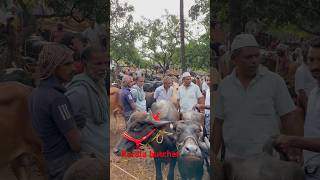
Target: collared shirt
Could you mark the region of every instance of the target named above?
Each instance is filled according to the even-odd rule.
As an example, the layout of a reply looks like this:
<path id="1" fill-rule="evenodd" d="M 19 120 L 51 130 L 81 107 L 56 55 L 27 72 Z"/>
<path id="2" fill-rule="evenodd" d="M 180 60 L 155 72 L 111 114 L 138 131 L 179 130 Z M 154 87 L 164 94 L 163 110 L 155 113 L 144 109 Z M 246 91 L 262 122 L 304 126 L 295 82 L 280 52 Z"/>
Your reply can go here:
<path id="1" fill-rule="evenodd" d="M 295 76 L 295 90 L 298 95 L 298 91 L 302 89 L 303 90 L 305 91 L 307 96 L 309 96 L 310 93 L 313 88 L 317 86 L 317 82 L 316 79 L 314 79 L 309 69 L 305 63 L 302 63 L 296 71 Z"/>
<path id="2" fill-rule="evenodd" d="M 129 113 L 133 112 L 133 110 L 131 106 L 131 103 L 135 102 L 134 101 L 132 93 L 130 92 L 130 88 L 123 88 L 122 90 L 121 88 L 120 97 L 120 103 L 121 101 L 123 108 L 124 106 L 124 113 Z"/>
<path id="3" fill-rule="evenodd" d="M 209 87 L 206 82 L 203 82 L 202 85 L 202 91 L 206 91 Z"/>
<path id="4" fill-rule="evenodd" d="M 210 89 L 208 86 L 208 89 L 206 89 L 205 104 L 205 106 L 210 106 Z M 210 115 L 210 109 L 205 109 L 205 113 L 206 115 Z"/>
<path id="5" fill-rule="evenodd" d="M 256 77 L 250 82 L 249 86 L 245 89 L 236 75 L 236 71 L 235 70 L 221 82 L 218 91 L 218 95 L 214 110 L 214 116 L 224 120 L 223 129 L 223 136 L 225 141 L 226 153 L 235 154 L 242 156 L 246 156 L 263 152 L 262 151 L 262 146 L 271 136 L 279 133 L 279 117 L 284 115 L 294 110 L 295 106 L 284 81 L 280 76 L 268 70 L 261 65 L 258 69 Z"/>
<path id="6" fill-rule="evenodd" d="M 310 138 L 319 138 L 320 136 L 320 90 L 319 86 L 316 86 L 311 92 L 308 99 L 308 103 L 306 117 L 304 129 L 304 136 Z M 315 164 L 320 165 L 320 153 L 317 153 L 304 150 L 304 155 L 305 165 L 317 163 Z"/>
<path id="7" fill-rule="evenodd" d="M 157 87 L 154 93 L 154 98 L 155 98 L 157 102 L 161 100 L 170 100 L 171 96 L 172 98 L 173 92 L 173 88 L 171 87 L 167 88 L 169 89 L 167 90 L 166 91 L 163 85 L 158 87 Z"/>
<path id="8" fill-rule="evenodd" d="M 136 104 L 137 108 L 137 111 L 144 112 L 146 112 L 146 104 L 145 93 L 143 89 L 136 85 L 134 85 L 131 91 L 132 94 L 134 99 L 135 99 Z"/>
<path id="9" fill-rule="evenodd" d="M 32 115 L 32 124 L 34 129 L 41 139 L 43 143 L 43 151 L 44 157 L 48 160 L 52 160 L 62 156 L 71 150 L 69 145 L 64 135 L 66 133 L 73 128 L 77 128 L 76 127 L 70 103 L 64 93 L 67 90 L 59 84 L 57 78 L 52 77 L 41 81 L 38 87 L 34 89 L 29 100 L 29 105 L 30 111 Z"/>
<path id="10" fill-rule="evenodd" d="M 200 88 L 195 84 L 191 82 L 190 86 L 188 87 L 183 86 L 185 85 L 181 85 L 178 90 L 177 97 L 180 101 L 180 111 L 182 112 L 186 112 L 192 110 L 192 109 L 198 102 L 198 98 L 199 98 L 203 96 L 201 92 L 200 93 Z"/>

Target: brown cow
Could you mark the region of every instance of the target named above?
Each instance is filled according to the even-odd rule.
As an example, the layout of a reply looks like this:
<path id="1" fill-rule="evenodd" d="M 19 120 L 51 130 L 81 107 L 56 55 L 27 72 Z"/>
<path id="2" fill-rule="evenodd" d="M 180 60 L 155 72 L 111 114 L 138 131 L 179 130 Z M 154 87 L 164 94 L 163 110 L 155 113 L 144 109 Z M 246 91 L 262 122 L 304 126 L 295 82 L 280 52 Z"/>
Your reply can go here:
<path id="1" fill-rule="evenodd" d="M 33 130 L 32 126 L 31 115 L 28 109 L 28 98 L 32 90 L 32 88 L 24 85 L 17 82 L 4 82 L 0 84 L 0 135 L 1 139 L 0 141 L 1 145 L 0 152 L 0 167 L 4 167 L 10 164 L 16 177 L 18 180 L 25 179 L 30 179 L 31 171 L 30 166 L 26 165 L 26 161 L 28 160 L 28 157 L 33 157 L 45 179 L 47 179 L 45 171 L 45 162 L 41 150 L 41 142 Z"/>
<path id="2" fill-rule="evenodd" d="M 124 117 L 122 104 L 120 102 L 119 97 L 120 89 L 115 87 L 111 87 L 110 90 L 110 99 L 109 97 L 110 103 L 110 113 L 111 129 L 112 129 L 116 132 L 118 132 L 120 130 L 124 130 L 125 126 L 124 121 L 125 123 Z"/>

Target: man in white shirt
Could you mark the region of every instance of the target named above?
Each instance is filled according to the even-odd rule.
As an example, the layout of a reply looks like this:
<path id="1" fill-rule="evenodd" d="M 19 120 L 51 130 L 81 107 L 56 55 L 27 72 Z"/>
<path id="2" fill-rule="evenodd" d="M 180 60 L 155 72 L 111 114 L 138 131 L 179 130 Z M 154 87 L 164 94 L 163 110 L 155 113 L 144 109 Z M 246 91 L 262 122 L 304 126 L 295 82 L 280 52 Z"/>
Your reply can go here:
<path id="1" fill-rule="evenodd" d="M 211 82 L 209 77 L 207 77 L 206 80 L 208 87 L 205 91 L 205 103 L 203 107 L 201 105 L 197 104 L 196 106 L 199 110 L 200 109 L 204 108 L 205 114 L 205 129 L 206 135 L 208 138 L 209 140 L 210 136 L 210 86 Z"/>
<path id="2" fill-rule="evenodd" d="M 201 88 L 203 93 L 204 95 L 206 91 L 209 87 L 207 83 L 207 81 L 208 77 L 206 75 L 203 79 L 202 86 Z"/>
<path id="3" fill-rule="evenodd" d="M 254 37 L 250 34 L 240 34 L 234 38 L 231 47 L 231 59 L 236 66 L 231 74 L 226 77 L 220 84 L 218 90 L 218 95 L 217 100 L 214 106 L 214 112 L 215 120 L 213 126 L 213 138 L 214 164 L 216 164 L 219 151 L 223 139 L 225 145 L 226 153 L 226 157 L 238 156 L 247 157 L 261 153 L 263 145 L 272 135 L 280 133 L 280 126 L 283 133 L 290 134 L 297 134 L 301 131 L 295 121 L 294 114 L 295 106 L 284 81 L 280 76 L 268 70 L 264 67 L 259 65 L 259 57 L 260 55 L 259 46 Z M 295 150 L 290 150 L 289 157 L 292 160 L 299 160 L 302 153 Z"/>
<path id="4" fill-rule="evenodd" d="M 316 79 L 317 83 L 316 87 L 310 92 L 309 97 L 305 124 L 304 131 L 304 137 L 292 136 L 281 135 L 275 138 L 275 144 L 279 146 L 283 151 L 287 151 L 288 148 L 295 148 L 304 149 L 304 162 L 305 176 L 306 180 L 320 180 L 320 40 L 319 38 L 312 41 L 308 53 L 307 62 L 312 75 Z"/>
<path id="5" fill-rule="evenodd" d="M 101 41 L 102 37 L 106 35 L 106 31 L 104 31 L 101 27 L 101 26 L 96 23 L 95 18 L 91 18 L 90 21 L 90 27 L 88 28 L 82 33 L 84 37 L 86 37 L 90 44 L 94 46 L 100 47 L 104 47 L 103 46 Z"/>
<path id="6" fill-rule="evenodd" d="M 306 62 L 303 62 L 299 67 L 296 72 L 295 75 L 295 90 L 298 97 L 298 102 L 299 106 L 306 110 L 307 102 L 308 97 L 311 91 L 315 86 L 316 88 L 317 83 L 316 79 L 314 79 L 307 65 L 306 66 Z"/>
<path id="7" fill-rule="evenodd" d="M 181 113 L 186 112 L 192 110 L 196 107 L 197 104 L 200 104 L 201 100 L 202 97 L 203 99 L 203 96 L 201 92 L 199 87 L 195 84 L 191 82 L 191 76 L 189 72 L 185 72 L 184 74 L 183 72 L 182 79 L 183 83 L 179 88 L 177 94 L 178 109 L 179 109 Z"/>
<path id="8" fill-rule="evenodd" d="M 160 86 L 156 88 L 155 92 L 154 93 L 154 100 L 155 98 L 158 103 L 161 100 L 165 100 L 169 101 L 173 94 L 173 90 L 171 86 L 172 82 L 171 78 L 169 76 L 165 76 L 163 79 L 163 85 Z"/>

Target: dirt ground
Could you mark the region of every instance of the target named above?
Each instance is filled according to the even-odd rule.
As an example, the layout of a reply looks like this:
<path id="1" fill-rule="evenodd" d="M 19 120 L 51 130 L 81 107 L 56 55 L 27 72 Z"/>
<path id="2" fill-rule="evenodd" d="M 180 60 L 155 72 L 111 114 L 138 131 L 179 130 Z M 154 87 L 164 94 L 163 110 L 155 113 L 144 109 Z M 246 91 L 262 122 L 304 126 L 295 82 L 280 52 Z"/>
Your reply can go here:
<path id="1" fill-rule="evenodd" d="M 154 162 L 152 158 L 127 158 L 119 157 L 113 154 L 112 150 L 115 146 L 124 128 L 124 122 L 115 122 L 114 118 L 112 118 L 110 123 L 111 127 L 110 132 L 110 153 L 111 151 L 110 158 L 110 179 L 113 180 L 123 179 L 134 180 L 155 180 L 155 171 Z M 175 180 L 181 180 L 177 165 L 176 164 L 175 171 Z M 168 166 L 163 168 L 163 176 L 164 180 L 166 180 L 168 170 Z M 205 168 L 204 173 L 203 180 L 210 179 Z"/>

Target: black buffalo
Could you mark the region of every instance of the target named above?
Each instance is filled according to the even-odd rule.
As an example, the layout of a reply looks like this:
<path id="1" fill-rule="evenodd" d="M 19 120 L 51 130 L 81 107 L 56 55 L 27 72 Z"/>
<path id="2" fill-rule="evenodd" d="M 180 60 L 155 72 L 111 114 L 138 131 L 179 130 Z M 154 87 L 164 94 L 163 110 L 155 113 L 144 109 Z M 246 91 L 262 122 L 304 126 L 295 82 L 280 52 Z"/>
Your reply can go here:
<path id="1" fill-rule="evenodd" d="M 298 163 L 281 160 L 275 157 L 274 148 L 272 142 L 270 140 L 263 146 L 263 152 L 260 154 L 252 156 L 246 158 L 242 157 L 236 157 L 228 158 L 221 164 L 222 168 L 219 172 L 216 168 L 214 175 L 216 180 L 235 180 L 233 179 L 241 180 L 305 180 L 303 169 L 297 164 Z M 280 157 L 283 157 L 282 153 L 280 153 Z"/>
<path id="2" fill-rule="evenodd" d="M 180 154 L 178 161 L 178 166 L 181 177 L 184 180 L 195 178 L 197 180 L 201 180 L 203 176 L 204 171 L 203 170 L 203 166 L 206 159 L 208 158 L 210 145 L 208 139 L 205 139 L 202 124 L 203 116 L 201 113 L 190 111 L 191 112 L 186 112 L 181 115 L 183 120 L 176 122 L 174 127 L 175 133 L 175 137 L 178 150 Z M 206 169 L 209 169 L 208 165 Z"/>
<path id="3" fill-rule="evenodd" d="M 172 132 L 171 128 L 178 119 L 179 115 L 175 107 L 171 102 L 167 101 L 162 101 L 152 104 L 151 111 L 155 114 L 159 112 L 160 121 L 156 121 L 151 118 L 148 118 L 148 115 L 144 113 L 138 112 L 133 113 L 129 119 L 127 128 L 125 134 L 128 134 L 132 137 L 137 140 L 146 137 L 141 143 L 147 143 L 150 145 L 154 152 L 177 152 L 176 145 L 174 137 L 168 134 L 163 136 L 163 140 L 161 144 L 152 139 L 157 135 L 160 130 L 164 130 L 167 132 Z M 165 158 L 154 158 L 155 165 L 156 171 L 156 180 L 162 180 L 162 174 L 161 165 L 162 163 L 169 164 L 169 171 L 167 177 L 168 180 L 174 180 L 174 169 L 176 162 L 176 158 L 169 157 Z M 128 139 L 123 136 L 120 140 L 116 146 L 113 151 L 117 155 L 121 155 L 122 151 L 131 152 L 139 145 Z M 147 135 L 154 131 L 149 137 Z"/>
<path id="4" fill-rule="evenodd" d="M 156 88 L 162 85 L 164 83 L 161 81 L 146 81 L 144 84 L 143 88 L 145 92 L 154 92 Z"/>

